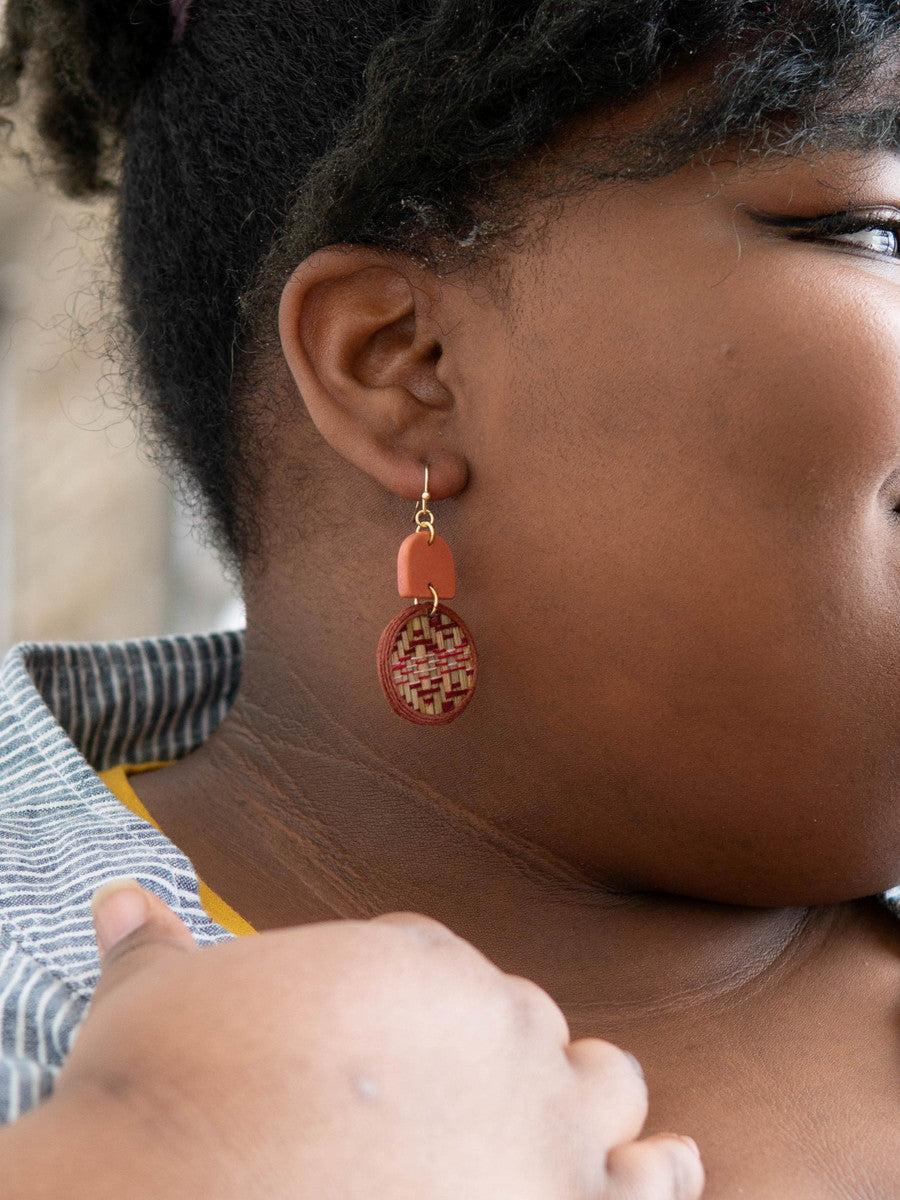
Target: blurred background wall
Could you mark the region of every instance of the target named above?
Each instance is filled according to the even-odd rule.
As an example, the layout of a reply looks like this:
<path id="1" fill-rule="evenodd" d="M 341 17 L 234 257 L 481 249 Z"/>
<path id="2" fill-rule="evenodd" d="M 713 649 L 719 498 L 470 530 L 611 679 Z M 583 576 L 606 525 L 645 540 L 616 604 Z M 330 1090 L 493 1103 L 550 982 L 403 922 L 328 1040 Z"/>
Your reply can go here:
<path id="1" fill-rule="evenodd" d="M 189 521 L 139 449 L 134 428 L 120 406 L 122 390 L 113 364 L 102 357 L 103 335 L 97 333 L 84 344 L 77 327 L 97 314 L 97 280 L 105 277 L 101 243 L 106 214 L 94 204 L 88 209 L 36 188 L 14 161 L 0 161 L 0 652 L 20 640 L 98 640 L 237 626 L 244 620 L 240 603 L 223 577 L 214 556 L 190 536 Z"/>

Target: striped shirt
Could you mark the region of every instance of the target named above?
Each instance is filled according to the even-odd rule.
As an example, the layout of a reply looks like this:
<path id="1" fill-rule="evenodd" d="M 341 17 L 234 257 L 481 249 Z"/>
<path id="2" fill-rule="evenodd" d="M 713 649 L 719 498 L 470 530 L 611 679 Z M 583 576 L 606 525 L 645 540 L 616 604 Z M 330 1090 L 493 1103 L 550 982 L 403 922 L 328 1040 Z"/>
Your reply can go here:
<path id="1" fill-rule="evenodd" d="M 224 633 L 105 644 L 22 645 L 11 650 L 0 668 L 0 1122 L 12 1121 L 49 1094 L 83 1018 L 100 971 L 90 913 L 90 898 L 98 886 L 113 876 L 131 876 L 162 898 L 187 924 L 201 945 L 232 937 L 206 915 L 198 895 L 198 879 L 188 859 L 164 835 L 124 807 L 101 782 L 96 772 L 124 763 L 138 764 L 180 758 L 203 743 L 218 725 L 235 697 L 240 677 L 242 633 Z M 882 899 L 900 917 L 900 887 Z"/>
<path id="2" fill-rule="evenodd" d="M 168 838 L 125 808 L 102 783 L 96 772 L 114 765 L 168 760 L 184 756 L 208 738 L 229 708 L 239 685 L 242 634 L 228 633 L 108 644 L 22 645 L 12 649 L 0 668 L 0 1123 L 12 1121 L 49 1094 L 88 1005 L 100 971 L 89 902 L 96 888 L 111 877 L 131 876 L 163 899 L 187 924 L 200 944 L 210 944 L 233 936 L 207 917 L 199 898 L 197 877 L 189 861 Z"/>

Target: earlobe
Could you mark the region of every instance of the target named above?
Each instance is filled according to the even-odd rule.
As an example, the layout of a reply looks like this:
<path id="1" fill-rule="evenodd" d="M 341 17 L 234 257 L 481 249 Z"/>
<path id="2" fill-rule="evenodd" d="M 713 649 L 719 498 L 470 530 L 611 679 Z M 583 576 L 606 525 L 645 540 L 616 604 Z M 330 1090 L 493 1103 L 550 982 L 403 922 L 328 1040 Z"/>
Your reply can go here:
<path id="1" fill-rule="evenodd" d="M 466 460 L 452 445 L 456 412 L 453 396 L 434 370 L 441 353 L 440 334 L 429 312 L 433 299 L 423 269 L 402 256 L 366 246 L 330 246 L 316 252 L 298 266 L 283 290 L 279 312 L 279 328 L 282 350 L 298 392 L 321 436 L 341 455 L 396 494 L 412 501 L 421 493 L 422 464 L 430 465 L 432 495 L 437 499 L 457 494 L 466 485 Z"/>

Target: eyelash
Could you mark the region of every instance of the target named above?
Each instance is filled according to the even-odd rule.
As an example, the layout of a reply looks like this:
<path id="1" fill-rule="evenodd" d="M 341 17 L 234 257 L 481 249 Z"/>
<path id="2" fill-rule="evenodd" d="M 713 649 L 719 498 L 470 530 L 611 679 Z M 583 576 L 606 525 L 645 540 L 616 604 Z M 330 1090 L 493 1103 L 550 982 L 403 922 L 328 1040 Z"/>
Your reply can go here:
<path id="1" fill-rule="evenodd" d="M 871 247 L 857 247 L 861 251 L 873 254 L 879 258 L 900 261 L 900 218 L 877 212 L 860 213 L 847 211 L 829 214 L 814 218 L 804 219 L 794 217 L 784 218 L 767 218 L 767 223 L 801 229 L 804 233 L 796 236 L 791 240 L 832 240 L 837 235 L 849 234 L 879 230 L 885 230 L 893 234 L 897 243 L 896 253 L 888 254 Z M 845 242 L 834 242 L 839 245 L 850 245 Z"/>

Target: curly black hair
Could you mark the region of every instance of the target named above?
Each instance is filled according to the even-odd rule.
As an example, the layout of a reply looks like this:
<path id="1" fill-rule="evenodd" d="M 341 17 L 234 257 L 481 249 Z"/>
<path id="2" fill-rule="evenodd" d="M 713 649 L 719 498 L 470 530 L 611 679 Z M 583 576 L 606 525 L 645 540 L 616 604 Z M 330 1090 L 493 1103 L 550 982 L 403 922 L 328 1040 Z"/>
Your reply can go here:
<path id="1" fill-rule="evenodd" d="M 253 518 L 254 481 L 261 457 L 247 398 L 262 385 L 277 349 L 277 297 L 295 264 L 319 247 L 337 243 L 368 244 L 415 255 L 440 272 L 489 264 L 510 241 L 534 202 L 606 181 L 656 179 L 730 140 L 768 154 L 798 154 L 822 148 L 899 145 L 898 58 L 900 7 L 895 0 L 444 0 L 193 0 L 183 38 L 175 44 L 168 0 L 7 0 L 0 64 L 0 105 L 8 114 L 19 104 L 34 122 L 62 188 L 73 197 L 113 191 L 117 217 L 114 237 L 122 310 L 131 334 L 125 354 L 134 392 L 171 459 L 201 496 L 214 533 L 233 564 L 249 559 L 257 540 Z M 709 69 L 653 126 L 625 139 L 588 139 L 548 172 L 546 150 L 569 120 L 596 108 L 626 104 L 695 65 Z"/>

